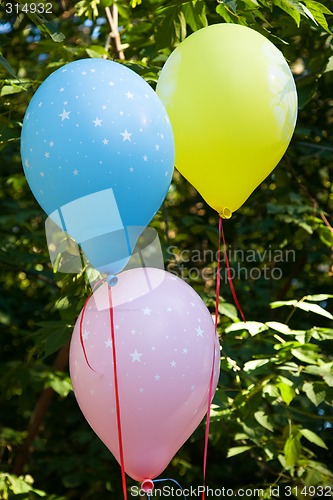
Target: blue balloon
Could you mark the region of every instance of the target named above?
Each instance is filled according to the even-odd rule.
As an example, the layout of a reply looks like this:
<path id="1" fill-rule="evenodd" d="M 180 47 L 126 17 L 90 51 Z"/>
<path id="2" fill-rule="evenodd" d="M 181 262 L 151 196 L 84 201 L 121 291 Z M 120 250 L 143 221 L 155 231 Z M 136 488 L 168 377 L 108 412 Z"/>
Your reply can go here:
<path id="1" fill-rule="evenodd" d="M 24 118 L 21 137 L 21 154 L 24 171 L 31 190 L 44 211 L 79 243 L 94 267 L 108 274 L 115 274 L 125 266 L 134 248 L 137 238 L 154 216 L 164 200 L 172 178 L 174 162 L 174 142 L 171 126 L 164 107 L 156 93 L 140 76 L 122 64 L 102 59 L 84 59 L 67 64 L 50 75 L 37 90 L 28 107 Z"/>

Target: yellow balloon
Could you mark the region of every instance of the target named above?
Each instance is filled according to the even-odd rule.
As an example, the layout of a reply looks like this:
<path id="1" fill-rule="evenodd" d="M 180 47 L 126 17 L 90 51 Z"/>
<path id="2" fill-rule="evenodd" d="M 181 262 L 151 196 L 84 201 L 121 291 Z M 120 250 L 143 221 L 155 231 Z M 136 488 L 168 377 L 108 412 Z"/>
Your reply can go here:
<path id="1" fill-rule="evenodd" d="M 247 27 L 231 24 L 217 24 L 203 28 L 186 38 L 169 57 L 160 74 L 156 91 L 166 108 L 173 128 L 176 151 L 176 167 L 201 194 L 208 203 L 224 218 L 229 218 L 245 201 L 256 187 L 273 170 L 284 154 L 292 137 L 297 117 L 297 95 L 293 76 L 281 52 L 264 36 Z"/>

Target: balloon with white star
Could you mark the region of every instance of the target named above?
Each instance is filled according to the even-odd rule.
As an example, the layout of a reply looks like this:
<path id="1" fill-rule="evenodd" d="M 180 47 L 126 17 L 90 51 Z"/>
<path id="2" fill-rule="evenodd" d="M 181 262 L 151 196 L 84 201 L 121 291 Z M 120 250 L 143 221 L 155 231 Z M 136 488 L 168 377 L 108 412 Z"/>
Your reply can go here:
<path id="1" fill-rule="evenodd" d="M 118 284 L 112 291 L 115 341 L 125 471 L 134 479 L 140 481 L 158 476 L 165 468 L 174 455 L 197 427 L 207 411 L 210 384 L 214 358 L 213 387 L 214 394 L 219 374 L 219 345 L 210 313 L 198 294 L 186 283 L 173 274 L 154 268 L 137 269 L 121 272 Z M 83 318 L 81 313 L 76 323 L 70 346 L 70 373 L 76 398 L 85 417 L 95 432 L 119 461 L 117 421 L 109 308 L 99 307 L 103 302 L 108 303 L 108 284 L 103 284 L 88 301 Z M 82 340 L 80 334 L 80 321 L 82 320 Z M 87 365 L 85 353 L 92 369 Z"/>
<path id="2" fill-rule="evenodd" d="M 21 133 L 21 156 L 25 174 L 30 187 L 39 204 L 61 229 L 65 230 L 79 242 L 94 266 L 107 273 L 123 268 L 134 247 L 136 240 L 140 233 L 149 223 L 163 202 L 172 178 L 174 159 L 174 146 L 172 130 L 165 109 L 153 89 L 137 74 L 125 66 L 115 62 L 102 59 L 84 59 L 67 64 L 50 75 L 35 93 L 26 112 Z"/>

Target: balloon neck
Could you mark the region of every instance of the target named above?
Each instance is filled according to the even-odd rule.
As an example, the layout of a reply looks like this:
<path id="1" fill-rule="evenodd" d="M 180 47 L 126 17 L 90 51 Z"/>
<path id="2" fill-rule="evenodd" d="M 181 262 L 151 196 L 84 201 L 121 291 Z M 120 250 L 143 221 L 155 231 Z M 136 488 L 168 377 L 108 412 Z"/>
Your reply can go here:
<path id="1" fill-rule="evenodd" d="M 232 215 L 232 213 L 230 209 L 228 208 L 223 208 L 221 212 L 219 212 L 219 216 L 224 219 L 230 219 Z"/>
<path id="2" fill-rule="evenodd" d="M 118 282 L 118 277 L 117 277 L 114 275 L 110 274 L 110 276 L 109 274 L 106 280 L 109 286 L 111 287 L 115 286 Z"/>
<path id="3" fill-rule="evenodd" d="M 141 490 L 145 492 L 146 493 L 150 493 L 154 488 L 154 482 L 150 479 L 144 479 L 142 483 L 141 484 Z"/>

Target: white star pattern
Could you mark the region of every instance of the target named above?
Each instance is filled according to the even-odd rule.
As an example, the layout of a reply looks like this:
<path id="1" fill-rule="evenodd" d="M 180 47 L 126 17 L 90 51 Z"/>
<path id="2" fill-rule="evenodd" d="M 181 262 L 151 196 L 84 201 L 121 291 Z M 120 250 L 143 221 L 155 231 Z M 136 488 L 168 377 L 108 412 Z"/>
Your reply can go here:
<path id="1" fill-rule="evenodd" d="M 123 142 L 126 141 L 130 141 L 131 143 L 131 139 L 132 133 L 129 133 L 126 128 L 125 131 L 122 133 L 121 134 L 123 137 Z"/>
<path id="2" fill-rule="evenodd" d="M 64 109 L 62 113 L 58 115 L 61 117 L 62 121 L 64 121 L 66 119 L 70 120 L 69 113 L 70 115 L 71 111 L 67 111 Z"/>
<path id="3" fill-rule="evenodd" d="M 95 118 L 97 119 L 93 120 L 93 122 L 95 127 L 100 126 L 102 126 L 102 120 L 97 117 Z"/>
<path id="4" fill-rule="evenodd" d="M 64 206 L 77 189 L 80 196 L 88 195 L 88 191 L 95 192 L 104 186 L 116 191 L 119 187 L 118 169 L 129 187 L 127 194 L 135 199 L 139 192 L 139 185 L 146 184 L 158 176 L 166 189 L 169 178 L 162 180 L 166 169 L 172 172 L 174 155 L 171 127 L 165 125 L 165 112 L 156 100 L 155 94 L 148 85 L 140 87 L 125 67 L 113 65 L 108 61 L 88 59 L 76 62 L 64 72 L 58 70 L 50 85 L 42 85 L 37 96 L 25 117 L 27 138 L 23 140 L 22 156 L 25 175 L 46 208 L 52 203 L 52 189 L 58 188 L 60 195 L 59 206 Z M 148 368 L 148 355 L 156 357 L 161 351 L 160 343 L 152 338 L 150 344 L 145 346 L 146 327 L 150 324 L 151 329 L 157 328 L 166 312 L 168 299 L 157 306 L 148 299 L 137 304 L 137 313 L 143 323 L 128 322 L 119 315 L 120 349 L 125 348 L 128 337 L 133 342 L 123 351 L 129 365 L 134 362 L 133 369 Z M 87 357 L 92 366 L 98 370 L 99 360 L 96 356 L 99 343 L 104 353 L 111 356 L 106 344 L 108 337 L 107 332 L 99 334 L 92 326 L 94 319 L 91 315 L 91 325 L 84 324 L 90 331 L 89 338 L 81 331 L 87 352 Z M 177 355 L 177 370 L 187 359 L 180 353 L 185 345 L 190 345 L 187 340 L 182 340 L 177 353 L 172 352 L 166 359 L 166 368 Z M 172 345 L 173 335 L 169 330 L 161 334 L 164 342 Z M 168 309 L 168 320 L 171 328 L 176 307 L 172 301 L 172 311 Z M 155 370 L 160 369 L 158 363 L 150 374 L 150 382 L 154 383 Z M 141 386 L 145 388 L 145 397 L 148 387 L 142 379 L 136 386 L 137 391 Z M 197 322 L 194 315 L 191 334 L 195 337 L 194 327 Z M 106 325 L 101 324 L 101 330 L 107 329 L 108 322 L 106 318 Z M 165 136 L 164 142 L 159 138 L 162 132 Z M 152 351 L 152 343 L 156 344 L 156 352 Z M 130 306 L 128 294 L 126 290 L 126 301 Z M 167 342 L 164 337 L 168 332 L 170 337 Z M 161 371 L 163 383 L 165 378 Z M 134 295 L 133 302 L 138 299 Z M 86 314 L 90 314 L 87 307 Z"/>
<path id="5" fill-rule="evenodd" d="M 152 410 L 149 402 L 163 403 L 170 391 L 183 398 L 183 411 L 190 419 L 197 408 L 198 422 L 204 416 L 208 402 L 208 388 L 212 365 L 215 341 L 214 336 L 214 326 L 210 314 L 198 297 L 193 296 L 180 282 L 178 277 L 176 283 L 167 275 L 162 284 L 153 289 L 155 296 L 150 300 L 149 294 L 142 294 L 141 287 L 138 295 L 130 285 L 142 276 L 139 271 L 133 270 L 133 281 L 122 281 L 122 275 L 118 276 L 122 287 L 114 297 L 115 303 L 119 301 L 126 306 L 115 309 L 114 328 L 119 327 L 117 341 L 117 360 L 122 369 L 118 371 L 119 382 L 123 387 L 131 385 L 132 390 L 124 393 L 122 407 L 126 417 L 130 418 L 131 400 L 136 397 L 138 417 L 146 419 Z M 110 335 L 110 325 L 109 308 L 99 307 L 108 301 L 107 284 L 99 288 L 101 294 L 98 300 L 91 298 L 87 305 L 82 324 L 77 324 L 74 330 L 71 360 L 71 369 L 75 394 L 83 402 L 83 410 L 88 418 L 95 410 L 101 415 L 104 410 L 106 418 L 111 417 L 114 426 L 114 415 L 110 415 L 115 404 L 114 395 L 114 371 L 112 350 L 116 347 Z M 97 374 L 104 376 L 103 388 L 99 386 L 95 376 L 89 377 L 90 370 L 86 359 Z M 196 340 L 197 328 L 204 330 L 203 337 L 207 339 L 207 349 L 202 350 L 202 339 Z M 89 329 L 90 335 L 84 345 L 86 357 L 82 351 L 82 332 Z M 213 383 L 213 392 L 218 378 L 218 364 L 215 365 Z M 191 310 L 191 299 L 195 304 L 195 314 L 187 317 L 186 312 Z M 178 285 L 182 288 L 179 292 L 177 305 L 173 300 Z M 96 392 L 89 402 L 89 392 L 92 388 Z M 151 311 L 150 315 L 144 316 L 144 310 Z M 177 422 L 172 429 L 177 433 Z M 81 165 L 76 166 L 82 175 Z M 44 170 L 48 178 L 49 172 Z M 148 274 L 151 283 L 152 276 Z"/>
<path id="6" fill-rule="evenodd" d="M 82 338 L 83 336 L 83 340 L 87 340 L 90 332 L 86 330 L 83 332 Z"/>
<path id="7" fill-rule="evenodd" d="M 172 308 L 170 307 L 168 307 L 167 310 L 167 312 L 172 312 Z"/>
<path id="8" fill-rule="evenodd" d="M 139 353 L 136 348 L 133 354 L 132 352 L 130 355 L 132 358 L 132 362 L 138 361 L 136 362 L 141 362 L 141 359 L 140 359 L 142 355 L 142 353 Z"/>
<path id="9" fill-rule="evenodd" d="M 204 331 L 202 330 L 200 326 L 195 329 L 197 333 L 197 337 L 203 337 L 203 335 Z"/>

